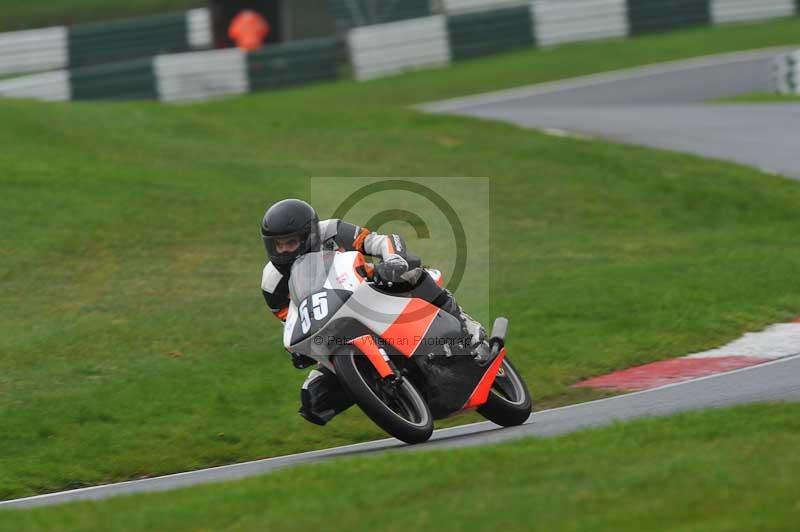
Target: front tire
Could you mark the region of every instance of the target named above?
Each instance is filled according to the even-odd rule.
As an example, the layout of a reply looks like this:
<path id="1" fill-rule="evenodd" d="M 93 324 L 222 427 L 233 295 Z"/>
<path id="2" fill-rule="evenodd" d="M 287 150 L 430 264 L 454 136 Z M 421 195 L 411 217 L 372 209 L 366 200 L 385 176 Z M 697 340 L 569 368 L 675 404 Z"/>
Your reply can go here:
<path id="1" fill-rule="evenodd" d="M 508 427 L 521 425 L 529 418 L 532 408 L 531 398 L 526 385 L 509 359 L 505 357 L 501 365 L 500 369 L 490 392 L 487 402 L 478 409 L 479 413 L 487 419 L 503 427 Z"/>
<path id="2" fill-rule="evenodd" d="M 364 413 L 374 422 L 389 434 L 409 444 L 423 443 L 429 439 L 433 431 L 433 419 L 427 404 L 421 395 L 407 378 L 402 377 L 400 382 L 394 385 L 382 380 L 366 356 L 353 347 L 346 347 L 336 353 L 332 359 L 338 378 Z"/>

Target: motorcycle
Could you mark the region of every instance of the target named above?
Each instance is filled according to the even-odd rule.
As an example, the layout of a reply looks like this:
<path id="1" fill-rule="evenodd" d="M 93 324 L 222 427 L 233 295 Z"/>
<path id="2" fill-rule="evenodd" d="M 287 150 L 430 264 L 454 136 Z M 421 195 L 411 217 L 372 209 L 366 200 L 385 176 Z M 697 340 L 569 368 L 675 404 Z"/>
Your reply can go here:
<path id="1" fill-rule="evenodd" d="M 416 288 L 398 286 L 381 280 L 381 265 L 368 264 L 361 253 L 324 250 L 300 256 L 292 267 L 289 284 L 290 304 L 283 335 L 284 346 L 291 352 L 312 358 L 335 374 L 344 389 L 367 416 L 390 435 L 411 444 L 427 441 L 433 432 L 433 421 L 476 409 L 484 417 L 500 426 L 515 426 L 525 422 L 531 413 L 531 399 L 526 385 L 506 354 L 507 319 L 500 317 L 495 320 L 489 339 L 476 350 L 470 347 L 457 318 L 420 297 Z M 425 271 L 441 287 L 441 272 L 426 267 Z M 421 266 L 418 257 L 409 262 L 412 268 Z"/>

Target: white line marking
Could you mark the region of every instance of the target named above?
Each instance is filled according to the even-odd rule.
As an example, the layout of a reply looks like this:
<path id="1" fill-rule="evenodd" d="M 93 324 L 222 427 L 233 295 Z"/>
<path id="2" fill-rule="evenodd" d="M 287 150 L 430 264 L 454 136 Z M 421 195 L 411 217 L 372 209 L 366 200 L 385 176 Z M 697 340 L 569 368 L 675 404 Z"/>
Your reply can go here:
<path id="1" fill-rule="evenodd" d="M 333 448 L 310 451 L 289 455 L 275 457 L 228 465 L 143 479 L 76 489 L 5 501 L 0 501 L 0 507 L 14 503 L 19 503 L 57 497 L 62 495 L 82 493 L 105 489 L 114 486 L 120 486 L 133 485 L 158 480 L 182 477 L 199 473 L 237 468 L 249 465 L 259 465 L 282 459 L 291 458 L 295 459 L 311 455 L 319 454 L 322 459 L 340 451 L 357 449 L 378 444 L 401 443 L 392 437 L 384 439 L 347 445 Z M 713 375 L 697 378 L 691 380 L 668 384 L 655 388 L 564 406 L 536 412 L 526 421 L 526 425 L 534 423 L 537 418 L 550 413 L 612 401 L 621 400 L 638 395 L 656 392 L 660 390 L 707 380 L 787 362 L 800 358 L 800 354 L 770 361 Z M 457 430 L 476 433 L 481 431 L 470 429 L 477 429 L 483 426 L 498 427 L 492 423 L 487 421 L 478 423 L 445 428 L 436 430 L 434 434 L 439 435 L 446 432 Z M 226 479 L 220 479 L 215 482 L 224 482 Z M 173 489 L 178 489 L 190 486 L 180 486 Z"/>

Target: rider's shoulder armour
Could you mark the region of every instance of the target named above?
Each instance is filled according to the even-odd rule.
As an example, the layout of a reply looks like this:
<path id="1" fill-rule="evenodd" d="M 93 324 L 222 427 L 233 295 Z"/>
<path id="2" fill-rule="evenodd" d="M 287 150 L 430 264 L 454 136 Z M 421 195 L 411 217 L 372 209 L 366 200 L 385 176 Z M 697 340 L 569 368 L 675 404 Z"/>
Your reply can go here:
<path id="1" fill-rule="evenodd" d="M 332 239 L 334 239 L 337 235 L 339 220 L 337 219 L 327 219 L 319 222 L 319 226 L 320 238 L 323 243 Z"/>
<path id="2" fill-rule="evenodd" d="M 274 293 L 278 285 L 283 278 L 283 274 L 270 262 L 264 267 L 262 274 L 261 288 L 265 292 L 270 294 Z"/>

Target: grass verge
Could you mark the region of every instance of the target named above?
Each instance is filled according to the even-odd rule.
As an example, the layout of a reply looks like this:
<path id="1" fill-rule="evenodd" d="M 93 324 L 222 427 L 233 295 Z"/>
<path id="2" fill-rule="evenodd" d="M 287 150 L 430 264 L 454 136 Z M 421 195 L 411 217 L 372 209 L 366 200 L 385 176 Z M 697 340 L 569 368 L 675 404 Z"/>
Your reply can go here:
<path id="1" fill-rule="evenodd" d="M 752 93 L 748 94 L 714 100 L 714 103 L 732 104 L 741 103 L 796 103 L 800 102 L 800 95 L 779 94 L 767 93 Z"/>
<path id="2" fill-rule="evenodd" d="M 202 0 L 138 0 L 134 2 L 126 2 L 118 0 L 50 0 L 46 2 L 29 2 L 22 0 L 3 0 L 0 21 L 0 31 L 7 31 L 108 20 L 185 10 L 195 7 L 205 7 L 209 3 Z"/>
<path id="3" fill-rule="evenodd" d="M 4 225 L 0 237 L 0 458 L 0 499 L 277 455 L 380 437 L 382 433 L 354 409 L 321 430 L 295 415 L 302 376 L 291 367 L 281 347 L 278 323 L 267 315 L 258 287 L 264 255 L 255 229 L 266 205 L 285 196 L 307 196 L 309 176 L 491 176 L 492 309 L 470 307 L 468 290 L 459 294 L 467 309 L 484 320 L 499 313 L 511 316 L 510 355 L 528 380 L 539 408 L 595 397 L 569 387 L 579 379 L 632 365 L 711 348 L 750 330 L 793 317 L 800 305 L 800 287 L 794 282 L 800 259 L 795 253 L 799 184 L 732 164 L 605 142 L 555 138 L 501 124 L 416 113 L 405 106 L 428 100 L 695 55 L 793 42 L 800 29 L 799 19 L 755 25 L 714 28 L 635 39 L 523 52 L 367 83 L 344 82 L 202 105 L 166 106 L 151 102 L 119 104 L 49 104 L 8 100 L 0 109 L 0 205 Z"/>
<path id="4" fill-rule="evenodd" d="M 791 530 L 800 518 L 800 458 L 795 451 L 800 444 L 800 405 L 758 405 L 628 423 L 551 439 L 531 439 L 488 447 L 419 453 L 396 453 L 303 466 L 247 480 L 168 492 L 24 511 L 3 511 L 0 520 L 1 530 L 194 530 L 393 530 L 628 531 L 689 530 L 705 532 L 739 530 Z"/>

